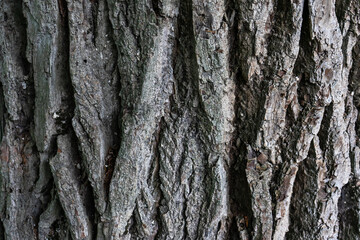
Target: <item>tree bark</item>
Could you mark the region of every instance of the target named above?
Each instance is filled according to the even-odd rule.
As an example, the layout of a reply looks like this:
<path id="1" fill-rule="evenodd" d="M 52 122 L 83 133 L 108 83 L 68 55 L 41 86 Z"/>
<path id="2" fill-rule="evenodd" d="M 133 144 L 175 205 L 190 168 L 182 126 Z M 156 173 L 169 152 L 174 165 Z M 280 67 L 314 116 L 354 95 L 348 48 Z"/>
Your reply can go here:
<path id="1" fill-rule="evenodd" d="M 356 0 L 219 0 L 213 1 L 191 0 L 60 0 L 56 1 L 44 0 L 0 0 L 0 239 L 287 239 L 360 239 L 360 133 L 358 111 L 360 107 L 360 2 Z"/>

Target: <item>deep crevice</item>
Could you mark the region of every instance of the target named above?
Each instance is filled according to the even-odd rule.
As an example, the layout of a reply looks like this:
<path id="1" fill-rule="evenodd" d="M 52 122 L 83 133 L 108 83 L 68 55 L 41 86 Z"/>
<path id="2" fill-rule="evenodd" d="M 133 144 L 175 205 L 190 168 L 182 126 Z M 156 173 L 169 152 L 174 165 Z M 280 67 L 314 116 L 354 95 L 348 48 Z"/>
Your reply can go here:
<path id="1" fill-rule="evenodd" d="M 122 111 L 120 91 L 121 91 L 121 85 L 119 69 L 117 59 L 118 61 L 119 51 L 117 45 L 116 45 L 114 29 L 112 26 L 112 23 L 110 19 L 110 14 L 108 2 L 103 4 L 104 16 L 106 22 L 107 27 L 106 32 L 107 35 L 113 50 L 112 53 L 114 54 L 113 77 L 117 82 L 112 84 L 115 89 L 116 102 L 118 105 L 118 109 L 113 112 L 113 116 L 111 120 L 111 129 L 113 129 L 112 136 L 112 143 L 105 158 L 105 175 L 104 179 L 105 197 L 108 202 L 110 191 L 110 186 L 113 174 L 114 169 L 116 164 L 116 160 L 119 152 L 122 140 L 121 137 L 123 134 L 121 128 L 121 119 L 126 112 Z M 95 1 L 99 4 L 97 0 L 93 0 Z"/>
<path id="2" fill-rule="evenodd" d="M 79 192 L 82 197 L 84 202 L 84 206 L 92 228 L 92 236 L 97 236 L 97 222 L 96 220 L 99 215 L 95 206 L 95 201 L 93 189 L 88 178 L 87 171 L 83 170 L 86 168 L 83 165 L 82 155 L 79 147 L 79 143 L 75 133 L 72 129 L 71 132 L 71 138 L 72 146 L 74 146 L 74 154 L 73 158 L 75 170 L 76 179 L 79 184 L 79 188 L 80 188 Z"/>
<path id="3" fill-rule="evenodd" d="M 116 159 L 118 154 L 119 148 L 118 146 L 114 146 L 109 148 L 105 158 L 105 167 L 104 165 L 105 170 L 104 185 L 106 201 L 108 201 L 109 197 L 109 193 L 111 180 L 113 175 L 113 173 L 115 166 Z"/>
<path id="4" fill-rule="evenodd" d="M 312 57 L 314 49 L 318 48 L 317 47 L 316 42 L 311 39 L 311 27 L 309 7 L 309 0 L 305 0 L 302 19 L 303 19 L 300 36 L 299 44 L 300 46 L 298 56 L 295 63 L 293 72 L 295 76 L 299 77 L 300 79 L 298 87 L 298 101 L 302 108 L 304 109 L 308 106 L 313 102 L 319 87 L 314 84 L 310 82 L 311 73 L 314 68 L 315 70 L 315 63 Z"/>
<path id="5" fill-rule="evenodd" d="M 64 237 L 68 231 L 68 227 L 69 227 L 65 214 L 64 210 L 60 203 L 57 195 L 55 191 L 52 191 L 52 193 L 51 194 L 54 202 L 55 198 L 60 209 L 59 217 L 50 225 L 50 230 L 47 236 L 46 235 L 47 239 L 51 240 L 55 240 L 64 239 Z M 55 187 L 54 186 L 53 190 L 55 189 Z"/>
<path id="6" fill-rule="evenodd" d="M 22 68 L 22 72 L 18 75 L 22 75 L 22 79 L 17 79 L 16 86 L 17 94 L 20 107 L 19 115 L 19 119 L 14 122 L 15 128 L 14 130 L 15 136 L 19 141 L 18 146 L 22 160 L 20 166 L 24 172 L 21 180 L 19 180 L 20 193 L 25 199 L 25 195 L 32 203 L 32 209 L 23 209 L 30 214 L 34 225 L 33 228 L 34 233 L 36 236 L 38 227 L 39 217 L 44 204 L 31 196 L 34 191 L 33 182 L 27 180 L 31 179 L 36 181 L 31 174 L 38 175 L 40 163 L 39 153 L 35 143 L 33 134 L 34 123 L 35 92 L 33 70 L 32 64 L 28 61 L 26 53 L 27 49 L 28 32 L 27 34 L 28 23 L 24 13 L 24 4 L 20 1 L 14 1 L 12 8 L 12 13 L 8 20 L 12 20 L 13 27 L 18 29 L 13 29 L 11 33 L 17 35 L 15 46 L 18 49 L 13 49 L 17 59 L 14 61 Z M 46 203 L 48 192 L 45 188 L 43 200 Z M 25 153 L 25 147 L 29 147 L 29 153 Z M 13 119 L 7 119 L 10 121 Z"/>
<path id="7" fill-rule="evenodd" d="M 345 15 L 347 11 L 348 6 L 351 4 L 351 0 L 336 0 L 335 3 L 335 10 L 336 16 L 341 30 L 343 33 L 345 21 Z"/>
<path id="8" fill-rule="evenodd" d="M 330 128 L 331 120 L 333 113 L 333 103 L 329 104 L 331 105 L 325 107 L 325 109 L 321 124 L 320 129 L 318 133 L 319 141 L 319 143 L 321 150 L 325 151 L 328 147 Z"/>
<path id="9" fill-rule="evenodd" d="M 0 220 L 0 240 L 5 240 L 5 230 L 4 225 L 1 219 Z"/>
<path id="10" fill-rule="evenodd" d="M 298 77 L 299 78 L 298 82 L 297 93 L 298 102 L 300 106 L 300 111 L 299 118 L 294 122 L 288 122 L 293 117 L 288 107 L 286 122 L 288 129 L 288 135 L 282 138 L 282 149 L 286 150 L 283 160 L 293 158 L 292 154 L 296 152 L 296 141 L 301 133 L 301 127 L 306 117 L 311 110 L 312 103 L 316 101 L 315 97 L 320 88 L 318 85 L 310 82 L 311 75 L 312 71 L 315 67 L 315 63 L 312 58 L 313 51 L 316 47 L 316 43 L 312 41 L 310 33 L 311 29 L 309 6 L 309 1 L 305 0 L 304 5 L 302 19 L 302 23 L 299 44 L 300 46 L 298 56 L 295 62 L 293 72 L 294 77 Z"/>
<path id="11" fill-rule="evenodd" d="M 99 5 L 98 0 L 90 0 L 91 4 L 90 8 L 91 14 L 91 18 L 90 22 L 92 34 L 92 41 L 94 45 L 95 46 L 96 46 L 97 32 L 98 17 L 98 13 Z"/>
<path id="12" fill-rule="evenodd" d="M 74 115 L 75 104 L 74 95 L 74 89 L 72 85 L 70 71 L 70 34 L 68 14 L 67 3 L 65 0 L 58 0 L 59 6 L 59 12 L 62 24 L 58 25 L 59 29 L 59 35 L 57 43 L 59 53 L 55 61 L 58 78 L 60 80 L 65 93 L 67 93 L 62 95 L 60 109 L 56 113 L 59 117 L 55 119 L 56 135 L 65 134 L 72 131 L 72 124 L 71 122 Z"/>
<path id="13" fill-rule="evenodd" d="M 161 7 L 160 5 L 161 1 L 159 0 L 151 0 L 153 10 L 157 17 L 161 17 L 162 15 Z"/>
<path id="14" fill-rule="evenodd" d="M 186 212 L 188 201 L 184 193 L 183 213 L 184 227 L 183 238 L 192 237 L 191 233 L 198 237 L 203 235 L 206 230 L 201 223 L 207 220 L 208 215 L 202 210 L 211 203 L 209 197 L 214 191 L 213 174 L 210 170 L 210 166 L 203 161 L 208 158 L 206 152 L 211 150 L 206 147 L 210 141 L 208 137 L 212 131 L 211 126 L 212 125 L 206 113 L 204 104 L 200 95 L 199 88 L 199 67 L 197 61 L 195 32 L 193 24 L 193 6 L 190 0 L 180 1 L 180 7 L 178 21 L 178 27 L 176 49 L 179 53 L 175 58 L 175 64 L 176 94 L 173 95 L 177 97 L 173 103 L 178 103 L 178 106 L 172 105 L 172 112 L 178 112 L 181 117 L 187 110 L 190 114 L 189 131 L 187 135 L 196 140 L 196 145 L 201 146 L 201 157 L 197 160 L 204 168 L 209 170 L 201 184 L 208 186 L 205 191 L 205 196 L 203 200 L 203 207 L 200 207 L 199 222 L 194 222 L 192 226 L 196 226 L 196 230 L 189 232 L 189 227 L 187 224 L 187 216 Z M 193 183 L 194 174 L 191 174 L 189 181 L 190 188 L 194 188 Z M 184 162 L 183 160 L 179 168 L 181 169 Z M 189 147 L 185 142 L 185 149 Z M 195 107 L 193 102 L 197 102 Z"/>
<path id="15" fill-rule="evenodd" d="M 349 90 L 353 92 L 354 94 L 354 104 L 358 111 L 359 113 L 360 111 L 360 80 L 359 82 L 360 76 L 360 37 L 358 37 L 357 42 L 353 48 L 352 55 L 353 62 L 352 67 L 350 71 L 349 78 Z M 357 120 L 355 124 L 356 135 L 360 137 L 360 114 L 358 114 Z M 360 145 L 359 139 L 358 141 L 358 145 Z"/>
<path id="16" fill-rule="evenodd" d="M 187 208 L 188 200 L 186 197 L 186 195 L 184 191 L 183 198 L 184 199 L 183 206 L 182 217 L 184 220 L 184 226 L 183 239 L 188 239 L 189 237 L 188 227 L 187 224 L 188 226 L 186 219 L 187 221 L 187 216 L 186 212 Z"/>
<path id="17" fill-rule="evenodd" d="M 359 227 L 359 210 L 360 212 L 359 205 L 359 201 L 360 193 L 358 188 L 356 187 L 357 181 L 354 177 L 349 182 L 349 183 L 344 186 L 341 191 L 341 196 L 338 202 L 338 209 L 339 231 L 339 239 L 358 239 L 360 235 Z"/>
<path id="18" fill-rule="evenodd" d="M 3 86 L 0 80 L 0 144 L 2 141 L 2 139 L 4 135 L 5 127 L 5 120 L 8 116 L 7 115 L 7 110 L 5 104 L 4 97 Z M 0 50 L 1 52 L 1 47 Z"/>
<path id="19" fill-rule="evenodd" d="M 158 235 L 160 239 L 163 234 L 169 234 L 165 232 L 165 226 L 163 223 L 162 213 L 160 208 L 168 208 L 163 191 L 161 189 L 160 167 L 160 146 L 162 139 L 164 135 L 164 131 L 166 124 L 164 118 L 161 118 L 159 125 L 159 129 L 155 137 L 155 141 L 154 150 L 155 154 L 154 165 L 153 169 L 157 169 L 154 171 L 156 188 L 159 192 L 159 196 L 157 209 L 156 216 L 156 220 L 158 224 L 158 230 L 154 238 L 157 239 Z"/>
<path id="20" fill-rule="evenodd" d="M 92 227 L 92 236 L 96 236 L 97 232 L 97 219 L 99 215 L 95 207 L 94 193 L 87 175 L 82 157 L 83 156 L 79 147 L 80 146 L 79 139 L 78 140 L 72 125 L 72 120 L 75 114 L 75 109 L 74 88 L 72 84 L 70 70 L 70 33 L 68 11 L 67 2 L 64 0 L 58 0 L 61 20 L 61 25 L 59 25 L 59 37 L 57 42 L 59 51 L 62 53 L 58 55 L 57 66 L 61 66 L 58 70 L 62 80 L 62 86 L 65 90 L 66 93 L 61 100 L 60 110 L 55 113 L 60 116 L 55 120 L 56 132 L 54 139 L 56 146 L 51 149 L 52 155 L 55 155 L 59 150 L 56 143 L 56 139 L 57 135 L 70 134 L 72 144 L 76 150 L 74 158 L 74 165 L 76 174 L 80 189 L 80 194 L 84 200 L 86 212 Z M 60 221 L 59 224 L 65 224 Z"/>
<path id="21" fill-rule="evenodd" d="M 196 123 L 203 123 L 203 127 L 207 126 L 211 126 L 211 123 L 207 116 L 204 104 L 200 95 L 199 88 L 199 68 L 197 60 L 196 51 L 196 42 L 194 29 L 193 22 L 193 11 L 192 2 L 189 0 L 185 0 L 180 2 L 179 18 L 178 22 L 180 39 L 179 40 L 179 47 L 181 52 L 184 57 L 182 62 L 184 75 L 181 77 L 185 80 L 178 83 L 182 83 L 179 88 L 180 92 L 179 96 L 181 97 L 180 101 L 183 100 L 184 105 L 187 109 L 191 109 L 195 113 L 194 116 Z M 198 101 L 199 103 L 197 107 L 193 107 L 193 101 Z M 205 131 L 211 131 L 210 128 Z M 205 133 L 206 135 L 209 133 Z"/>
<path id="22" fill-rule="evenodd" d="M 60 16 L 62 21 L 62 25 L 63 24 L 67 25 L 68 23 L 68 13 L 67 4 L 66 0 L 58 0 L 58 5 Z"/>
<path id="23" fill-rule="evenodd" d="M 249 233 L 253 232 L 253 215 L 251 203 L 251 192 L 246 175 L 246 143 L 249 139 L 244 139 L 244 134 L 242 134 L 245 128 L 241 109 L 242 93 L 242 86 L 247 83 L 243 76 L 240 57 L 241 51 L 239 24 L 240 20 L 239 10 L 240 6 L 233 0 L 227 0 L 225 3 L 226 9 L 226 13 L 230 19 L 228 41 L 229 39 L 230 65 L 230 73 L 233 77 L 235 81 L 235 103 L 234 107 L 235 111 L 235 119 L 233 125 L 236 127 L 231 141 L 229 145 L 230 150 L 229 153 L 230 160 L 229 167 L 229 200 L 231 216 L 229 216 L 230 222 L 228 232 L 228 236 L 232 239 L 240 239 L 240 230 L 238 225 L 237 227 L 237 219 L 241 219 L 246 218 L 248 222 L 243 229 Z M 251 233 L 248 239 L 252 239 Z M 232 18 L 233 11 L 235 11 L 235 14 Z"/>
<path id="24" fill-rule="evenodd" d="M 125 231 L 124 235 L 126 235 L 130 233 L 136 239 L 142 239 L 140 238 L 145 236 L 139 236 L 139 229 L 141 225 L 141 220 L 138 209 L 138 205 L 136 202 L 136 205 L 133 211 L 132 216 L 130 219 L 129 223 L 128 221 L 127 231 Z"/>
<path id="25" fill-rule="evenodd" d="M 65 216 L 63 212 L 63 216 L 59 219 L 54 222 L 50 227 L 50 232 L 47 239 L 52 240 L 57 240 L 64 239 L 65 235 L 67 231 L 63 232 L 68 228 L 68 224 Z"/>
<path id="26" fill-rule="evenodd" d="M 281 62 L 282 59 L 277 59 L 282 57 L 284 52 L 279 52 L 279 49 L 291 49 L 293 42 L 291 42 L 291 38 L 288 37 L 288 35 L 294 35 L 297 30 L 295 25 L 294 27 L 293 16 L 294 10 L 292 7 L 292 1 L 288 0 L 276 0 L 275 11 L 270 17 L 266 25 L 269 28 L 271 28 L 271 33 L 269 36 L 269 51 L 271 56 L 269 60 L 272 64 L 276 63 Z M 285 71 L 285 74 L 287 69 L 281 69 L 281 66 L 274 66 L 269 69 L 271 71 Z M 272 76 L 276 76 L 278 72 L 270 72 L 269 75 Z"/>
<path id="27" fill-rule="evenodd" d="M 317 227 L 318 217 L 317 213 L 313 211 L 316 207 L 316 202 L 315 204 L 317 189 L 318 191 L 317 181 L 318 175 L 318 171 L 316 163 L 316 156 L 314 144 L 312 141 L 307 159 L 306 159 L 299 164 L 299 169 L 296 176 L 293 189 L 293 196 L 291 197 L 290 210 L 290 223 L 289 230 L 286 234 L 286 239 L 309 239 L 316 238 Z"/>
<path id="28" fill-rule="evenodd" d="M 17 44 L 18 48 L 15 52 L 17 56 L 16 62 L 22 67 L 22 73 L 24 77 L 23 81 L 18 81 L 16 86 L 21 107 L 20 120 L 14 121 L 16 128 L 16 135 L 21 139 L 23 135 L 30 135 L 31 130 L 32 126 L 31 126 L 34 121 L 35 90 L 34 85 L 33 72 L 31 63 L 27 59 L 26 55 L 27 41 L 28 38 L 27 33 L 27 21 L 24 15 L 23 4 L 20 2 L 15 1 L 13 6 L 12 13 L 11 13 L 13 24 L 17 29 L 12 31 L 16 31 L 19 35 L 16 40 L 18 40 Z"/>

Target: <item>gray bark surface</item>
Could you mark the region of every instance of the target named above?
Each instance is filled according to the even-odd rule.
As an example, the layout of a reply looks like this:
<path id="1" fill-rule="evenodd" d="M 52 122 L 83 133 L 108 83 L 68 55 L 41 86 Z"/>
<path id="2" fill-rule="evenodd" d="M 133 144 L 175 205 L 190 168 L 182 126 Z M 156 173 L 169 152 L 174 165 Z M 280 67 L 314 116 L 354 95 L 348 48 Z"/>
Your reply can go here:
<path id="1" fill-rule="evenodd" d="M 360 6 L 359 0 L 195 0 L 21 0 L 0 0 L 0 239 L 268 239 L 360 239 L 360 132 L 358 111 L 360 107 Z"/>

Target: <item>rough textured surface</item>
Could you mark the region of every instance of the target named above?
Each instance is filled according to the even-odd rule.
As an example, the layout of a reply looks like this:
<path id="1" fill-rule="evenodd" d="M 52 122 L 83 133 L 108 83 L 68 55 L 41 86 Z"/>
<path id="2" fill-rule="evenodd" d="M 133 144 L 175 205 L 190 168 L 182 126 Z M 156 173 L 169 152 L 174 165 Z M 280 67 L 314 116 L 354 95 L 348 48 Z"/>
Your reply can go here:
<path id="1" fill-rule="evenodd" d="M 360 132 L 358 111 L 360 107 L 360 3 L 356 0 L 136 0 L 45 0 L 21 1 L 1 0 L 0 8 L 0 239 L 293 239 L 360 239 Z"/>

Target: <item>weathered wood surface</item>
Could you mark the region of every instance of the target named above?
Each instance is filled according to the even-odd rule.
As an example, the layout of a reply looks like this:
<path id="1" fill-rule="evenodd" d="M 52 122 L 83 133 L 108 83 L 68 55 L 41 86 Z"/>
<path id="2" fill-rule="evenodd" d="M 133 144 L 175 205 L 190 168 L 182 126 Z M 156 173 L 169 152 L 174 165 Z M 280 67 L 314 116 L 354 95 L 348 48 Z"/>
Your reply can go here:
<path id="1" fill-rule="evenodd" d="M 57 0 L 0 0 L 0 239 L 287 239 L 360 239 L 360 135 L 358 111 L 360 107 L 360 2 L 356 0 L 139 0 Z"/>

